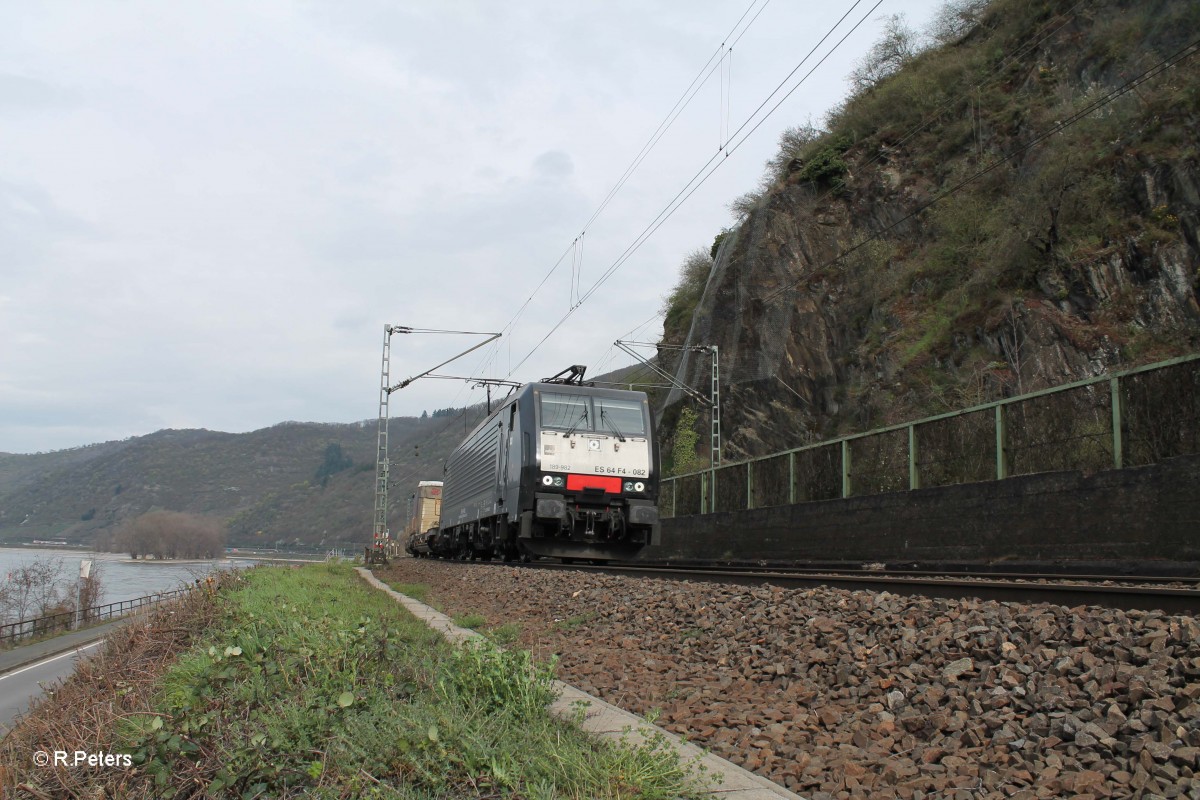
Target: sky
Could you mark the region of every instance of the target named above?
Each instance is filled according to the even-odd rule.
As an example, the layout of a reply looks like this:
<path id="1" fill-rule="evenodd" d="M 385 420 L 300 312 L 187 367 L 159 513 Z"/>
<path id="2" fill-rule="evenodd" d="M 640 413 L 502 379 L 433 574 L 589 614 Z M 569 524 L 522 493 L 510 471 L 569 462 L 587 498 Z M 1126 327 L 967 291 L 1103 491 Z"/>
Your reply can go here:
<path id="1" fill-rule="evenodd" d="M 354 422 L 378 416 L 384 325 L 504 334 L 500 339 L 439 370 L 440 374 L 532 381 L 583 363 L 592 375 L 632 363 L 612 347 L 617 338 L 656 341 L 661 334 L 660 309 L 686 255 L 735 223 L 729 203 L 756 188 L 785 128 L 821 120 L 848 92 L 846 77 L 894 13 L 920 29 L 941 4 L 927 0 L 789 0 L 541 1 L 413 0 L 130 2 L 0 2 L 0 453 L 51 451 L 180 427 L 243 432 L 287 421 Z M 483 339 L 469 334 L 411 333 L 391 336 L 391 383 L 417 375 Z M 421 379 L 389 396 L 392 417 L 482 402 L 483 390 L 461 381 Z M 605 200 L 699 75 L 698 89 L 614 195 Z M 692 178 L 716 169 L 649 237 L 642 237 Z"/>

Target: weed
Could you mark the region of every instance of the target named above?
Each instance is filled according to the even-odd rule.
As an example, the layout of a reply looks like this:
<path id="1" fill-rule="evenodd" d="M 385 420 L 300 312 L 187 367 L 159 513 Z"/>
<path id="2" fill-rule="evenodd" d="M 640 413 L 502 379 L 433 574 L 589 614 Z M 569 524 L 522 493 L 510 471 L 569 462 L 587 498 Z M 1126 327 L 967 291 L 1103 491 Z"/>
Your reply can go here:
<path id="1" fill-rule="evenodd" d="M 506 623 L 506 624 L 496 627 L 487 632 L 490 639 L 501 646 L 507 646 L 516 642 L 519 638 L 522 630 L 520 625 L 516 623 Z"/>
<path id="2" fill-rule="evenodd" d="M 430 589 L 427 584 L 414 584 L 392 583 L 391 586 L 395 591 L 408 596 L 420 602 L 425 603 L 427 602 Z"/>
<path id="3" fill-rule="evenodd" d="M 505 650 L 487 638 L 452 648 L 385 595 L 365 589 L 345 564 L 320 564 L 302 569 L 256 569 L 242 587 L 223 596 L 221 615 L 161 679 L 151 714 L 128 717 L 117 734 L 134 760 L 139 787 L 124 796 L 176 797 L 202 787 L 207 796 L 290 796 L 301 793 L 319 797 L 369 796 L 406 798 L 510 796 L 537 797 L 686 797 L 696 786 L 669 753 L 644 746 L 601 746 L 571 725 L 549 716 L 545 708 L 554 699 L 553 664 L 538 664 L 526 650 Z M 515 637 L 520 628 L 502 625 Z"/>
<path id="4" fill-rule="evenodd" d="M 561 630 L 568 630 L 579 627 L 597 618 L 598 614 L 592 610 L 581 614 L 570 617 L 555 623 L 554 628 Z"/>
<path id="5" fill-rule="evenodd" d="M 486 625 L 487 621 L 485 617 L 479 614 L 467 614 L 454 618 L 453 623 L 459 627 L 469 629 L 476 630 Z"/>

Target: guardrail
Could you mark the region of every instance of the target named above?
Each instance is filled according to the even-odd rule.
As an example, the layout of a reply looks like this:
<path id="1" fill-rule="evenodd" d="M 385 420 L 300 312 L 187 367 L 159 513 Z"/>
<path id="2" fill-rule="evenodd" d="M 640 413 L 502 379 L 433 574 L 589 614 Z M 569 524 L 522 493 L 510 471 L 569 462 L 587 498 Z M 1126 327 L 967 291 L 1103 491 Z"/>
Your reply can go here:
<path id="1" fill-rule="evenodd" d="M 191 589 L 185 588 L 91 607 L 78 611 L 68 611 L 0 625 L 0 646 L 10 646 L 25 638 L 44 635 L 71 629 L 79 624 L 92 623 L 124 616 L 135 612 L 181 596 Z"/>
<path id="2" fill-rule="evenodd" d="M 766 507 L 988 480 L 1046 471 L 1098 470 L 1146 465 L 1179 455 L 1200 453 L 1200 353 L 827 441 L 663 480 L 659 498 L 660 515 L 669 517 Z"/>

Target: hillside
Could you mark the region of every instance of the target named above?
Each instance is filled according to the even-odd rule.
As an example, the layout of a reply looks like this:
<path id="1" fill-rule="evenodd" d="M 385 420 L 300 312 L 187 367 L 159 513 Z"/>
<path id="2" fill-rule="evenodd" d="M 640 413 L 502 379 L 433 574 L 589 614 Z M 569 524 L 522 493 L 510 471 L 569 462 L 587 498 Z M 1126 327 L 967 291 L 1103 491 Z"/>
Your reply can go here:
<path id="1" fill-rule="evenodd" d="M 233 545 L 299 543 L 313 545 L 358 544 L 370 539 L 373 514 L 377 426 L 374 420 L 351 424 L 284 423 L 242 435 L 202 430 L 166 430 L 120 442 L 50 453 L 0 456 L 0 543 L 60 536 L 77 543 L 101 542 L 125 521 L 151 510 L 183 511 L 217 517 L 228 523 L 229 541 Z M 418 480 L 440 477 L 444 458 L 478 419 L 482 409 L 473 409 L 451 416 L 393 419 L 389 428 L 393 482 L 389 497 L 393 521 L 403 516 L 406 498 Z M 325 477 L 319 473 L 333 444 L 337 471 Z"/>
<path id="2" fill-rule="evenodd" d="M 145 512 L 160 510 L 196 513 L 224 521 L 231 546 L 358 546 L 370 540 L 373 531 L 377 422 L 369 420 L 353 424 L 285 423 L 244 434 L 199 430 L 166 430 L 125 440 L 32 455 L 0 454 L 0 544 L 61 537 L 72 543 L 104 545 L 121 524 Z M 420 480 L 441 480 L 445 459 L 483 417 L 486 409 L 481 405 L 463 409 L 443 409 L 423 418 L 401 417 L 390 419 L 389 521 L 394 533 L 403 527 L 408 500 Z M 593 377 L 597 381 L 615 383 L 640 379 L 641 368 L 629 367 Z"/>
<path id="3" fill-rule="evenodd" d="M 1060 0 L 994 0 L 989 4 L 964 2 L 929 49 L 912 48 L 913 36 L 898 27 L 859 66 L 856 92 L 820 126 L 789 129 L 760 189 L 735 202 L 738 224 L 690 258 L 668 305 L 665 344 L 716 344 L 720 347 L 726 460 L 733 460 L 1034 390 L 1200 348 L 1200 146 L 1200 58 L 1193 40 L 1200 27 L 1200 5 L 1182 0 L 1076 3 Z M 706 388 L 708 362 L 676 359 L 662 351 L 682 381 Z M 668 453 L 686 403 L 673 391 L 661 412 Z M 686 441 L 695 441 L 705 414 L 685 416 Z"/>

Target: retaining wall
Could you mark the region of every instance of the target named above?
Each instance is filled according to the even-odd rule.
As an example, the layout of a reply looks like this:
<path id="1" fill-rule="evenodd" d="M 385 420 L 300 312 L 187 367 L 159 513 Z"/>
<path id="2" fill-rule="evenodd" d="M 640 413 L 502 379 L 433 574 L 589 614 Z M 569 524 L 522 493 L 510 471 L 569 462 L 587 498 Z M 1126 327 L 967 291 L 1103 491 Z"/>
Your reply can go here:
<path id="1" fill-rule="evenodd" d="M 741 511 L 679 517 L 663 520 L 662 545 L 643 549 L 641 561 L 727 561 L 732 563 L 879 562 L 949 563 L 1168 562 L 1200 562 L 1200 456 L 1182 456 L 1149 466 L 1091 473 L 1073 472 L 1042 473 L 991 481 Z"/>

